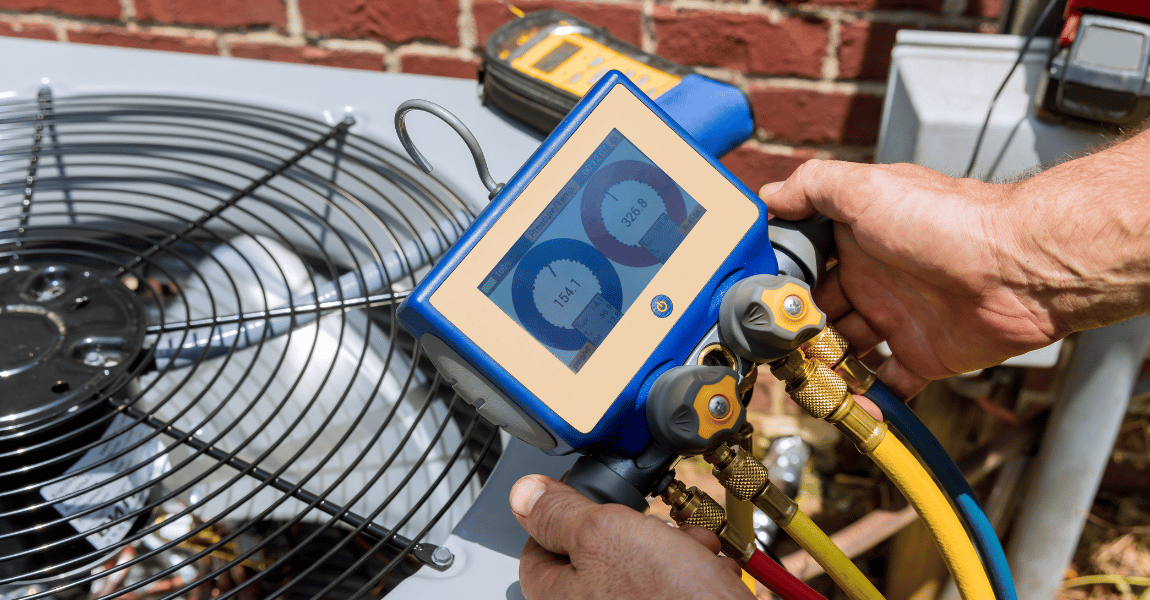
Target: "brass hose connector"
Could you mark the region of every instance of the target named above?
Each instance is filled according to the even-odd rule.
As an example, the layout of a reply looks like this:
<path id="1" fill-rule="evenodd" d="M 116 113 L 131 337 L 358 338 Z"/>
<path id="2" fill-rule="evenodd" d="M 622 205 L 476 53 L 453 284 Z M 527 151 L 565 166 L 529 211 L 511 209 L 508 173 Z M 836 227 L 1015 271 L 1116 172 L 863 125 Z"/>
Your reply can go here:
<path id="1" fill-rule="evenodd" d="M 818 334 L 800 346 L 805 355 L 812 360 L 826 365 L 843 379 L 852 393 L 859 394 L 865 393 L 876 380 L 876 374 L 859 359 L 843 336 L 833 326 L 829 325 Z"/>
<path id="2" fill-rule="evenodd" d="M 705 459 L 713 465 L 712 473 L 727 490 L 738 499 L 751 502 L 781 527 L 785 527 L 798 511 L 797 504 L 769 481 L 767 468 L 743 448 L 736 446 L 730 446 L 719 448 L 705 455 Z"/>
<path id="3" fill-rule="evenodd" d="M 702 526 L 715 533 L 719 538 L 723 553 L 734 559 L 741 565 L 745 565 L 752 557 L 755 551 L 755 544 L 742 538 L 726 520 L 723 507 L 707 494 L 693 486 L 687 489 L 681 481 L 673 480 L 660 496 L 663 502 L 669 505 L 671 518 L 680 526 Z"/>
<path id="4" fill-rule="evenodd" d="M 864 453 L 871 453 L 888 431 L 886 424 L 878 421 L 855 402 L 846 382 L 826 365 L 811 360 L 799 349 L 772 364 L 772 373 L 786 384 L 786 390 L 793 400 L 815 417 L 824 419 L 833 424 L 842 432 Z"/>

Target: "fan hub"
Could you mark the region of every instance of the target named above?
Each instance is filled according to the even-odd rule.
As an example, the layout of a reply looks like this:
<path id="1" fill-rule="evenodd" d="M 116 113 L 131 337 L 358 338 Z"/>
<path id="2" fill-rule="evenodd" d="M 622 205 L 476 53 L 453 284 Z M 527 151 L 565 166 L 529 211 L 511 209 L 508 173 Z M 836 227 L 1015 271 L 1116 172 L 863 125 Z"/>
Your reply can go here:
<path id="1" fill-rule="evenodd" d="M 145 330 L 141 303 L 121 282 L 98 272 L 71 266 L 25 265 L 0 271 L 0 339 L 5 341 L 0 347 L 0 398 L 4 399 L 0 412 L 0 426 L 16 426 L 41 421 L 94 400 L 99 392 L 118 382 L 142 347 Z"/>

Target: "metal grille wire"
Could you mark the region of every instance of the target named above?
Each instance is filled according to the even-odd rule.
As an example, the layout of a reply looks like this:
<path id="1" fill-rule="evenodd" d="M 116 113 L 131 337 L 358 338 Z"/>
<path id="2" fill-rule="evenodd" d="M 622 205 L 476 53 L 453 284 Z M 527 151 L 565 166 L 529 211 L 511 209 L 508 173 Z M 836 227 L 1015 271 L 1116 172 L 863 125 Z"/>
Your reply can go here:
<path id="1" fill-rule="evenodd" d="M 443 568 L 449 555 L 437 547 L 479 491 L 478 477 L 498 453 L 498 433 L 441 384 L 413 341 L 393 326 L 395 309 L 423 271 L 460 235 L 472 217 L 465 203 L 439 182 L 414 170 L 393 150 L 355 133 L 351 119 L 333 125 L 296 114 L 209 99 L 137 95 L 91 95 L 55 99 L 46 88 L 35 102 L 0 103 L 0 274 L 50 279 L 52 293 L 67 297 L 78 278 L 91 277 L 129 289 L 144 327 L 142 348 L 91 317 L 68 326 L 101 330 L 80 350 L 59 349 L 50 389 L 31 390 L 38 397 L 83 392 L 63 409 L 41 410 L 32 417 L 0 412 L 0 573 L 0 594 L 34 597 L 173 597 L 228 580 L 219 597 L 316 597 L 380 595 L 421 562 Z M 86 297 L 73 299 L 68 311 L 91 311 Z"/>

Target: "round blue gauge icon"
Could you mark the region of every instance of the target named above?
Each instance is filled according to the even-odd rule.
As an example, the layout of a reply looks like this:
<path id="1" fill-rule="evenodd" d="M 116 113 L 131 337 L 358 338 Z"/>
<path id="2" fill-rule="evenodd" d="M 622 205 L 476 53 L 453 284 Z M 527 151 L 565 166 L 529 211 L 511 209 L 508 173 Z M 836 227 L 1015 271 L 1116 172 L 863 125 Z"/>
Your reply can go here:
<path id="1" fill-rule="evenodd" d="M 679 188 L 671 178 L 659 168 L 644 162 L 633 160 L 620 160 L 604 166 L 586 183 L 581 204 L 581 215 L 584 228 L 593 245 L 610 259 L 620 264 L 633 267 L 645 267 L 660 263 L 661 259 L 650 251 L 644 241 L 649 232 L 670 228 L 675 230 L 687 218 L 685 201 Z"/>
<path id="2" fill-rule="evenodd" d="M 658 318 L 664 318 L 670 315 L 673 310 L 673 305 L 670 298 L 668 296 L 660 294 L 653 298 L 650 305 L 652 311 Z"/>
<path id="3" fill-rule="evenodd" d="M 512 283 L 512 301 L 516 315 L 523 326 L 534 338 L 546 345 L 559 350 L 578 350 L 588 343 L 588 337 L 573 325 L 592 302 L 606 302 L 616 311 L 622 310 L 622 287 L 619 277 L 610 261 L 591 245 L 575 239 L 558 238 L 543 242 L 530 249 L 518 265 Z"/>

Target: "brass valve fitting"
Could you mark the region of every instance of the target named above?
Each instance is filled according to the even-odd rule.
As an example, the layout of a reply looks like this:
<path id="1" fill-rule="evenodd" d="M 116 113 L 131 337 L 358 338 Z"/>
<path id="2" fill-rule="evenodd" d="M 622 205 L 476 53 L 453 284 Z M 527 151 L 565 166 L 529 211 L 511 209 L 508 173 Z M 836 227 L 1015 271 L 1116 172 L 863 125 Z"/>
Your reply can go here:
<path id="1" fill-rule="evenodd" d="M 671 518 L 680 526 L 702 526 L 715 533 L 719 537 L 723 553 L 734 559 L 741 565 L 745 565 L 754 554 L 755 547 L 753 543 L 742 538 L 726 521 L 724 509 L 710 496 L 696 487 L 686 488 L 681 481 L 673 480 L 661 495 L 661 499 L 670 506 Z"/>
<path id="2" fill-rule="evenodd" d="M 765 466 L 744 449 L 736 446 L 729 446 L 719 448 L 705 455 L 705 459 L 713 465 L 712 473 L 731 494 L 741 500 L 750 501 L 780 526 L 787 526 L 798 510 L 797 504 L 769 481 L 768 472 Z"/>
<path id="3" fill-rule="evenodd" d="M 872 452 L 887 432 L 887 425 L 875 419 L 855 402 L 845 380 L 824 364 L 813 361 L 798 349 L 772 365 L 772 372 L 786 383 L 786 390 L 796 402 L 816 418 L 822 418 L 833 424 L 842 432 L 864 453 Z"/>
<path id="4" fill-rule="evenodd" d="M 876 380 L 876 376 L 853 352 L 845 338 L 832 326 L 829 325 L 818 334 L 803 344 L 801 348 L 807 357 L 830 368 L 844 380 L 852 393 L 859 394 L 865 393 Z"/>
<path id="5" fill-rule="evenodd" d="M 782 359 L 771 365 L 772 373 L 786 384 L 786 392 L 801 406 L 815 418 L 825 418 L 832 414 L 844 402 L 850 398 L 846 383 L 827 366 L 809 359 L 799 350 L 795 350 Z"/>

